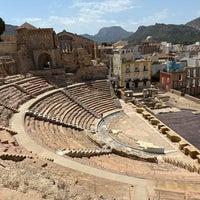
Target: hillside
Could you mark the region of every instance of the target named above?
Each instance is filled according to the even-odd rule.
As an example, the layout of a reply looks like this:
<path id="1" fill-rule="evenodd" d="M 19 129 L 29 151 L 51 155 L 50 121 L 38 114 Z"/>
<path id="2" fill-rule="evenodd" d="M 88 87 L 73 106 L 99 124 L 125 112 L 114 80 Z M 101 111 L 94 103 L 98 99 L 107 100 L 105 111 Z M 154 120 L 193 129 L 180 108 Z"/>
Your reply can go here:
<path id="1" fill-rule="evenodd" d="M 112 43 L 121 40 L 126 39 L 130 42 L 128 43 L 138 44 L 148 36 L 152 36 L 157 42 L 164 41 L 171 42 L 175 44 L 178 43 L 187 44 L 191 44 L 200 41 L 200 17 L 189 22 L 184 25 L 162 24 L 160 24 L 156 23 L 155 25 L 145 26 L 140 26 L 138 29 L 135 33 L 129 32 L 125 30 L 119 26 L 105 27 L 100 29 L 98 33 L 94 35 L 85 34 L 81 35 L 86 38 L 88 38 L 95 41 L 99 43 Z M 3 32 L 2 36 L 7 35 L 16 35 L 17 31 L 16 32 L 17 26 L 6 24 L 6 28 L 4 34 Z"/>
<path id="2" fill-rule="evenodd" d="M 17 29 L 16 31 L 17 27 L 17 26 L 6 24 L 5 27 L 5 31 L 2 35 L 2 36 L 11 35 L 16 35 L 17 33 Z"/>
<path id="3" fill-rule="evenodd" d="M 197 18 L 187 23 L 186 24 L 186 25 L 196 29 L 199 30 L 200 30 L 200 17 L 198 18 Z"/>
<path id="4" fill-rule="evenodd" d="M 97 34 L 93 35 L 83 34 L 82 36 L 90 39 L 95 41 L 99 43 L 111 43 L 124 39 L 128 37 L 132 34 L 132 32 L 128 32 L 119 26 L 113 26 L 111 27 L 107 27 L 101 28 Z"/>
<path id="5" fill-rule="evenodd" d="M 148 36 L 152 36 L 154 40 L 155 40 L 159 42 L 164 41 L 170 42 L 176 44 L 180 43 L 183 44 L 190 44 L 200 41 L 200 30 L 184 25 L 160 24 L 156 23 L 155 25 L 147 26 L 140 26 L 136 32 L 131 35 L 128 39 L 128 41 L 129 43 L 138 44 Z"/>

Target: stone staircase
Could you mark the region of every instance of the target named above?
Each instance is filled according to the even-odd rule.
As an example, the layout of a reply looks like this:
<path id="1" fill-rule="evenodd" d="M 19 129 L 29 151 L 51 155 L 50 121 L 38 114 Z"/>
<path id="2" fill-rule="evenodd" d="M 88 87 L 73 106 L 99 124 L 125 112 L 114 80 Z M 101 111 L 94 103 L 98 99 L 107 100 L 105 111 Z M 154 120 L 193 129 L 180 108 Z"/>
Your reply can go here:
<path id="1" fill-rule="evenodd" d="M 93 116 L 97 118 L 101 118 L 101 116 L 97 113 L 88 107 L 88 106 L 81 102 L 76 98 L 72 95 L 71 95 L 69 91 L 64 90 L 64 92 L 68 98 L 69 98 L 75 102 L 80 106 L 86 110 L 86 111 L 90 112 Z"/>
<path id="2" fill-rule="evenodd" d="M 11 153 L 0 152 L 0 159 L 5 160 L 11 160 L 17 162 L 24 160 L 26 158 L 30 158 L 31 159 L 34 157 L 21 154 L 17 154 Z"/>
<path id="3" fill-rule="evenodd" d="M 0 125 L 0 130 L 4 130 L 8 131 L 11 135 L 13 135 L 17 134 L 17 132 L 7 127 L 1 126 Z"/>
<path id="4" fill-rule="evenodd" d="M 10 110 L 14 112 L 14 113 L 18 113 L 19 111 L 11 106 L 3 102 L 0 102 L 0 106 L 1 105 Z"/>
<path id="5" fill-rule="evenodd" d="M 57 154 L 62 156 L 65 155 L 72 157 L 75 157 L 80 158 L 84 157 L 91 158 L 89 157 L 104 155 L 112 153 L 112 149 L 63 149 L 65 150 L 60 150 L 56 152 Z"/>

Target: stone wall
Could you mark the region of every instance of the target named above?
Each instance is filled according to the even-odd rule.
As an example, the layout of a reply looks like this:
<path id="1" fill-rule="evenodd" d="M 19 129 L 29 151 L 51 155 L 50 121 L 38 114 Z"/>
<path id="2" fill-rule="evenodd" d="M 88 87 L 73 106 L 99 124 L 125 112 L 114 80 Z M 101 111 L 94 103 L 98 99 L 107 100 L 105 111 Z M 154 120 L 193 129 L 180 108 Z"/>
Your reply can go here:
<path id="1" fill-rule="evenodd" d="M 19 73 L 25 74 L 30 72 L 37 71 L 36 74 L 40 73 L 44 76 L 46 72 L 49 76 L 58 72 L 53 72 L 55 68 L 62 69 L 63 75 L 65 78 L 66 74 L 65 73 L 74 75 L 72 79 L 77 82 L 81 81 L 99 79 L 106 78 L 107 70 L 105 65 L 99 63 L 95 65 L 91 62 L 91 59 L 94 59 L 96 54 L 94 51 L 96 51 L 94 41 L 85 38 L 76 34 L 71 33 L 64 31 L 58 34 L 56 34 L 52 28 L 37 28 L 27 23 L 17 28 L 17 35 L 14 37 L 10 37 L 6 38 L 4 42 L 0 42 L 0 55 L 9 55 L 13 57 L 15 63 L 5 64 L 1 64 L 1 76 L 11 75 Z M 53 70 L 51 73 L 49 70 Z M 6 70 L 3 69 L 6 67 Z"/>
<path id="2" fill-rule="evenodd" d="M 3 77 L 7 76 L 8 74 L 11 75 L 16 74 L 17 72 L 17 68 L 15 60 L 10 56 L 0 56 L 0 76 Z"/>
<path id="3" fill-rule="evenodd" d="M 0 55 L 2 55 L 14 53 L 17 51 L 17 43 L 14 41 L 3 41 L 5 42 L 0 42 Z"/>
<path id="4" fill-rule="evenodd" d="M 183 95 L 185 96 L 185 98 L 194 102 L 200 104 L 200 99 L 189 95 L 187 94 Z"/>
<path id="5" fill-rule="evenodd" d="M 172 89 L 170 90 L 172 94 L 173 93 L 179 96 L 185 96 L 183 97 L 194 102 L 200 104 L 200 99 L 189 95 L 188 94 L 184 94 L 181 92 L 177 90 Z"/>
<path id="6" fill-rule="evenodd" d="M 17 32 L 17 39 L 18 45 L 23 45 L 25 44 L 30 48 L 34 50 L 37 49 L 51 49 L 56 48 L 54 47 L 59 44 L 54 43 L 56 42 L 55 37 L 55 33 L 52 28 L 41 28 L 43 29 L 37 28 L 39 29 L 28 30 L 30 29 L 18 29 Z"/>
<path id="7" fill-rule="evenodd" d="M 64 30 L 63 31 L 57 34 L 58 41 L 60 49 L 62 54 L 70 54 L 73 49 L 84 48 L 87 52 L 90 58 L 90 59 L 94 59 L 96 54 L 95 49 L 95 42 L 89 39 L 83 37 L 76 34 L 71 33 Z"/>

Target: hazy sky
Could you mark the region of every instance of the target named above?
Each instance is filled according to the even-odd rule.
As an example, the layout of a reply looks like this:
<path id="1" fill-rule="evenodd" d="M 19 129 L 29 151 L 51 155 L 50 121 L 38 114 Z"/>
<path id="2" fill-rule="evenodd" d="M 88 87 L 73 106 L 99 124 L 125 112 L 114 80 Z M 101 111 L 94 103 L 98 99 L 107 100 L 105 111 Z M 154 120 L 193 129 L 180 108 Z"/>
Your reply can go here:
<path id="1" fill-rule="evenodd" d="M 80 34 L 88 33 L 89 34 L 96 34 L 100 28 L 105 27 L 118 25 L 127 30 L 128 31 L 136 31 L 139 26 L 144 25 L 152 25 L 156 23 L 175 24 L 184 24 L 200 16 L 200 0 L 0 0 L 0 17 L 4 20 L 6 24 L 19 25 L 23 24 L 25 21 L 37 27 L 46 28 L 53 28 L 58 33 L 65 29 L 70 32 Z"/>

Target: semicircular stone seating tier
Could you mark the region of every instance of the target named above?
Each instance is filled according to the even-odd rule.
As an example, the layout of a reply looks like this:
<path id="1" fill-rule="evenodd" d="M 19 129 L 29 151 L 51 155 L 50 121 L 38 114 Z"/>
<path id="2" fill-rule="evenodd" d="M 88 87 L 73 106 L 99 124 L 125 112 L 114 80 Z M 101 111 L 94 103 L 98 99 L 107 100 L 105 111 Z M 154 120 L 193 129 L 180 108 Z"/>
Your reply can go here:
<path id="1" fill-rule="evenodd" d="M 40 144 L 52 150 L 56 151 L 66 149 L 80 149 L 84 148 L 95 149 L 97 148 L 97 146 L 89 140 L 86 136 L 83 131 L 79 131 L 68 128 L 55 124 L 35 119 L 35 118 L 30 116 L 26 116 L 25 123 L 25 127 L 27 132 Z"/>
<path id="2" fill-rule="evenodd" d="M 52 94 L 45 97 L 38 101 L 29 108 L 31 110 L 36 112 L 41 116 L 53 117 L 56 119 L 61 121 L 78 127 L 82 127 L 84 129 L 89 129 L 96 118 L 91 113 L 80 106 L 74 101 L 68 97 L 65 93 L 61 91 L 57 91 Z"/>
<path id="3" fill-rule="evenodd" d="M 37 139 L 39 143 L 44 144 L 48 147 L 54 150 L 63 149 L 85 149 L 83 148 L 94 149 L 98 147 L 90 141 L 83 130 L 86 129 L 91 130 L 95 125 L 95 120 L 99 118 L 98 115 L 102 116 L 106 112 L 118 109 L 113 102 L 113 98 L 110 92 L 109 84 L 105 81 L 101 81 L 96 83 L 75 85 L 65 89 L 66 90 L 58 90 L 47 95 L 41 98 L 31 105 L 28 110 L 26 114 L 25 121 L 25 125 L 27 132 Z M 83 129 L 76 129 L 76 127 L 80 127 Z M 68 124 L 68 126 L 64 126 L 64 124 Z M 32 115 L 29 113 L 35 113 Z M 44 120 L 46 119 L 52 119 L 50 120 Z M 98 113 L 99 115 L 94 114 Z"/>
<path id="4" fill-rule="evenodd" d="M 9 119 L 14 112 L 18 112 L 18 110 L 17 110 L 19 106 L 31 98 L 28 94 L 20 90 L 16 85 L 12 84 L 13 85 L 9 85 L 0 87 L 0 116 L 1 120 L 0 121 L 0 125 L 7 126 L 8 126 L 9 120 Z"/>
<path id="5" fill-rule="evenodd" d="M 25 91 L 30 94 L 34 96 L 36 96 L 50 90 L 54 89 L 54 86 L 53 86 L 46 81 L 45 79 L 38 77 L 30 77 L 32 78 L 27 78 L 17 83 L 17 85 L 21 87 Z"/>
<path id="6" fill-rule="evenodd" d="M 69 88 L 66 88 L 67 93 L 69 94 L 78 101 L 82 103 L 85 107 L 87 107 L 93 111 L 97 113 L 101 116 L 105 113 L 107 112 L 116 110 L 117 108 L 114 103 L 113 96 L 111 95 L 110 86 L 106 80 L 101 80 L 103 81 L 97 81 L 90 83 L 86 83 L 68 87 Z"/>

